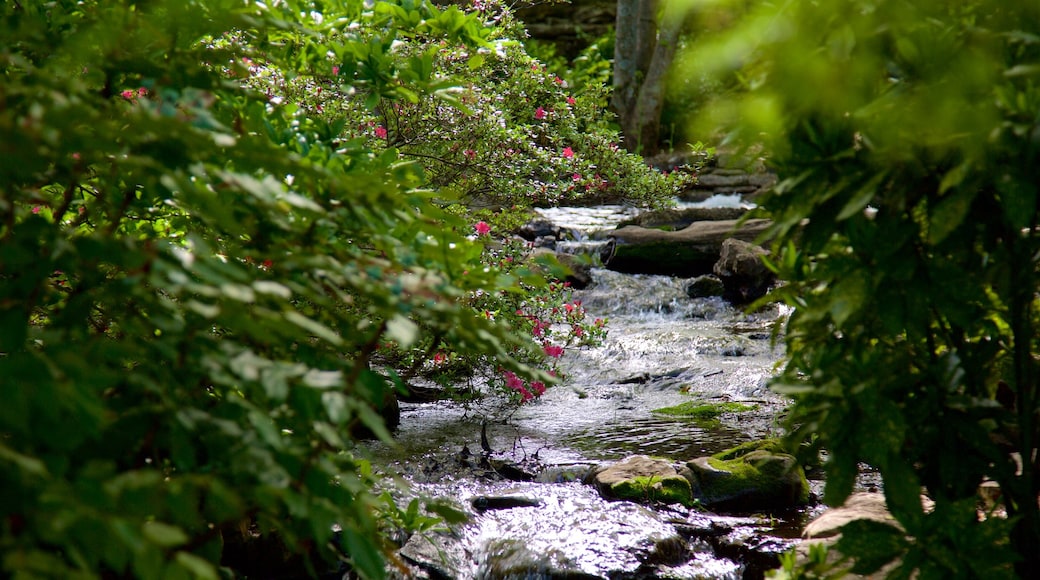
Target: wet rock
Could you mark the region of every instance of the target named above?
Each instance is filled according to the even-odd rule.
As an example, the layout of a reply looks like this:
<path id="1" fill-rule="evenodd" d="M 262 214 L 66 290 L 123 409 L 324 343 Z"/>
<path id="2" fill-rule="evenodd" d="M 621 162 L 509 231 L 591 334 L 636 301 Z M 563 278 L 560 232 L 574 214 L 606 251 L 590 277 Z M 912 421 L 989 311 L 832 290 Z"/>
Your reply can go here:
<path id="1" fill-rule="evenodd" d="M 678 472 L 669 462 L 640 455 L 627 457 L 621 462 L 594 470 L 591 479 L 604 497 L 634 501 L 644 503 L 657 502 L 669 504 L 693 505 L 692 489 L 689 480 Z"/>
<path id="2" fill-rule="evenodd" d="M 697 497 L 705 504 L 721 510 L 743 512 L 781 510 L 808 503 L 809 497 L 809 486 L 802 469 L 794 457 L 785 453 L 774 453 L 760 448 L 732 459 L 720 459 L 716 457 L 701 457 L 686 463 L 693 475 L 692 483 Z"/>
<path id="3" fill-rule="evenodd" d="M 426 578 L 437 580 L 459 578 L 459 569 L 455 566 L 450 558 L 443 557 L 443 550 L 433 536 L 424 534 L 413 534 L 406 543 L 398 552 L 403 559 L 414 567 L 405 577 L 409 579 Z M 399 577 L 393 572 L 400 572 L 391 568 L 391 578 Z"/>
<path id="4" fill-rule="evenodd" d="M 753 219 L 740 223 L 736 220 L 703 221 L 694 223 L 679 231 L 664 231 L 636 226 L 627 226 L 611 231 L 612 243 L 607 246 L 601 260 L 608 269 L 624 273 L 666 275 L 680 277 L 694 277 L 712 273 L 715 263 L 719 261 L 724 240 L 732 238 L 748 241 L 755 240 L 770 224 L 770 220 Z"/>
<path id="5" fill-rule="evenodd" d="M 745 208 L 723 207 L 696 207 L 694 208 L 671 208 L 646 212 L 632 218 L 622 221 L 618 224 L 618 228 L 630 225 L 669 231 L 681 230 L 696 222 L 705 221 L 735 220 L 740 218 L 749 211 Z"/>
<path id="6" fill-rule="evenodd" d="M 722 296 L 725 292 L 725 287 L 722 281 L 717 277 L 713 275 L 705 275 L 692 279 L 686 289 L 687 295 L 692 298 L 702 298 L 716 296 Z"/>
<path id="7" fill-rule="evenodd" d="M 477 578 L 496 579 L 525 579 L 529 578 L 569 580 L 600 580 L 600 576 L 587 573 L 579 569 L 576 564 L 557 549 L 536 552 L 521 541 L 510 539 L 493 541 L 487 546 L 486 558 L 478 570 Z"/>
<path id="8" fill-rule="evenodd" d="M 485 512 L 491 510 L 512 509 L 526 507 L 537 507 L 541 505 L 541 501 L 539 499 L 520 496 L 478 496 L 473 498 L 470 502 L 474 509 L 480 512 Z"/>
<path id="9" fill-rule="evenodd" d="M 540 238 L 546 238 L 559 239 L 561 228 L 548 219 L 538 218 L 530 221 L 519 228 L 515 233 L 528 241 L 534 241 Z"/>
<path id="10" fill-rule="evenodd" d="M 732 303 L 739 304 L 749 303 L 765 295 L 768 289 L 775 282 L 775 274 L 767 268 L 762 259 L 768 253 L 764 248 L 740 239 L 730 238 L 722 243 L 719 259 L 713 266 L 713 272 L 721 281 L 724 288 L 723 297 Z"/>
<path id="11" fill-rule="evenodd" d="M 540 256 L 552 254 L 560 264 L 568 269 L 568 273 L 564 280 L 570 284 L 572 288 L 579 289 L 584 289 L 592 282 L 591 265 L 591 261 L 576 255 L 556 252 L 543 248 L 537 248 L 531 254 L 531 259 L 536 259 Z"/>

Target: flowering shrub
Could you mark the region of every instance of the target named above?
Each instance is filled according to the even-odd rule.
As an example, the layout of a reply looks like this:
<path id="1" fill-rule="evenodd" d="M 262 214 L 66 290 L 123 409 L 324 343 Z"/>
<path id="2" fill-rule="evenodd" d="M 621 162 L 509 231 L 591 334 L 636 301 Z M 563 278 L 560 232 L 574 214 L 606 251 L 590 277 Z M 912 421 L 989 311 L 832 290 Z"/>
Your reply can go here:
<path id="1" fill-rule="evenodd" d="M 570 90 L 567 82 L 526 53 L 524 45 L 516 40 L 525 34 L 506 7 L 489 1 L 474 5 L 467 13 L 494 25 L 478 47 L 434 39 L 395 43 L 386 57 L 396 63 L 399 76 L 418 76 L 424 79 L 463 78 L 461 86 L 440 91 L 430 99 L 404 91 L 386 89 L 386 85 L 358 85 L 345 67 L 334 64 L 312 76 L 289 78 L 262 67 L 254 71 L 253 85 L 278 100 L 285 99 L 342 125 L 342 139 L 365 138 L 373 148 L 393 151 L 405 158 L 415 160 L 425 168 L 425 185 L 438 187 L 442 196 L 454 191 L 461 199 L 487 205 L 522 207 L 617 202 L 656 207 L 668 205 L 692 177 L 682 171 L 663 176 L 618 145 L 620 137 L 603 119 L 611 115 L 604 109 L 606 86 L 589 82 L 578 94 Z M 331 37 L 354 36 L 374 42 L 381 38 L 377 29 L 330 30 Z M 433 14 L 422 4 L 414 9 L 418 15 Z"/>

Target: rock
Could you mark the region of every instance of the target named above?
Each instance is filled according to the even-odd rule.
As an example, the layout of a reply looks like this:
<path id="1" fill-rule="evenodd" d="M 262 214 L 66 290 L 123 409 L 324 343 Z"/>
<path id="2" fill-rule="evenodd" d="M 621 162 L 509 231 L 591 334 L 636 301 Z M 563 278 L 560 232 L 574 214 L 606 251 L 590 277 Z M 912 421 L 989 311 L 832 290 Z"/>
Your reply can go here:
<path id="1" fill-rule="evenodd" d="M 860 520 L 869 520 L 891 525 L 896 528 L 903 529 L 887 509 L 884 494 L 875 492 L 860 492 L 850 495 L 842 506 L 829 509 L 811 521 L 803 530 L 802 537 L 806 539 L 813 539 L 834 537 L 841 534 L 840 528 L 853 521 Z"/>
<path id="2" fill-rule="evenodd" d="M 688 278 L 712 273 L 715 263 L 719 261 L 724 240 L 733 238 L 750 242 L 758 237 L 772 222 L 764 219 L 751 219 L 741 223 L 735 220 L 702 221 L 696 222 L 681 230 L 672 232 L 634 226 L 628 226 L 612 231 L 610 235 L 612 243 L 607 246 L 606 255 L 602 256 L 604 264 L 608 269 L 624 273 L 668 275 Z"/>
<path id="3" fill-rule="evenodd" d="M 692 279 L 686 289 L 687 295 L 692 298 L 701 298 L 717 296 L 721 296 L 725 293 L 725 288 L 721 280 L 717 277 L 713 275 L 705 275 Z"/>
<path id="4" fill-rule="evenodd" d="M 809 499 L 809 486 L 802 469 L 793 456 L 783 453 L 774 453 L 761 448 L 732 459 L 719 459 L 715 457 L 700 457 L 687 463 L 687 467 L 691 470 L 695 496 L 704 504 L 723 510 L 742 512 L 779 510 L 806 504 Z"/>
<path id="5" fill-rule="evenodd" d="M 513 539 L 499 539 L 491 542 L 487 547 L 485 560 L 478 569 L 478 578 L 532 578 L 582 580 L 600 580 L 599 576 L 586 573 L 560 551 L 552 548 L 547 551 L 534 551 L 523 542 Z"/>
<path id="6" fill-rule="evenodd" d="M 668 504 L 692 505 L 693 501 L 692 489 L 688 478 L 682 475 L 667 461 L 660 459 L 653 459 L 644 455 L 635 455 L 609 466 L 598 468 L 591 473 L 591 479 L 604 497 L 634 501 L 639 503 L 658 502 Z"/>
<path id="7" fill-rule="evenodd" d="M 524 507 L 537 507 L 541 505 L 541 501 L 539 499 L 520 496 L 478 496 L 471 499 L 471 504 L 477 512 L 484 512 L 490 510 L 510 509 Z"/>
<path id="8" fill-rule="evenodd" d="M 723 207 L 698 207 L 696 208 L 672 208 L 645 212 L 619 223 L 618 227 L 634 225 L 646 228 L 662 229 L 670 231 L 681 230 L 696 222 L 707 221 L 735 220 L 740 218 L 749 211 L 743 208 Z"/>
<path id="9" fill-rule="evenodd" d="M 536 248 L 530 255 L 530 259 L 536 259 L 540 256 L 552 254 L 559 263 L 567 268 L 569 272 L 563 280 L 569 283 L 573 289 L 585 289 L 592 281 L 591 265 L 590 261 L 581 259 L 582 257 L 571 254 L 562 253 L 542 248 Z"/>
<path id="10" fill-rule="evenodd" d="M 535 241 L 541 238 L 547 238 L 558 239 L 561 229 L 550 221 L 542 218 L 538 218 L 530 221 L 519 228 L 515 233 L 527 241 Z"/>
<path id="11" fill-rule="evenodd" d="M 713 272 L 721 281 L 725 290 L 723 297 L 734 304 L 747 304 L 763 296 L 775 280 L 775 274 L 767 268 L 762 258 L 769 253 L 761 247 L 740 239 L 730 238 L 722 243 L 719 260 L 713 265 Z"/>

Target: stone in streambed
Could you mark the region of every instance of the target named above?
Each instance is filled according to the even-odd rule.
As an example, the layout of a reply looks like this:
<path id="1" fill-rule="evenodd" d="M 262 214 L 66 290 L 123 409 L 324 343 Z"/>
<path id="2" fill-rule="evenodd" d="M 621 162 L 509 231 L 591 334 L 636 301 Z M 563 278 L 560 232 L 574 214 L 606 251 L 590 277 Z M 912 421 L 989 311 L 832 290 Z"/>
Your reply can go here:
<path id="1" fill-rule="evenodd" d="M 656 502 L 689 506 L 693 504 L 692 489 L 688 478 L 681 474 L 666 460 L 653 458 L 643 455 L 634 455 L 614 464 L 597 468 L 590 474 L 590 478 L 602 495 L 607 498 L 633 501 L 641 503 Z"/>
<path id="2" fill-rule="evenodd" d="M 769 288 L 776 281 L 776 276 L 766 265 L 762 258 L 769 253 L 763 247 L 731 237 L 722 243 L 719 259 L 713 266 L 713 272 L 721 281 L 724 288 L 723 297 L 730 302 L 736 304 L 747 304 L 765 295 Z"/>
<path id="3" fill-rule="evenodd" d="M 742 512 L 780 510 L 808 503 L 810 490 L 802 468 L 791 454 L 773 452 L 765 449 L 757 449 L 735 456 L 725 453 L 719 455 L 732 458 L 722 460 L 717 456 L 696 458 L 686 464 L 692 473 L 693 492 L 703 504 L 722 510 Z"/>

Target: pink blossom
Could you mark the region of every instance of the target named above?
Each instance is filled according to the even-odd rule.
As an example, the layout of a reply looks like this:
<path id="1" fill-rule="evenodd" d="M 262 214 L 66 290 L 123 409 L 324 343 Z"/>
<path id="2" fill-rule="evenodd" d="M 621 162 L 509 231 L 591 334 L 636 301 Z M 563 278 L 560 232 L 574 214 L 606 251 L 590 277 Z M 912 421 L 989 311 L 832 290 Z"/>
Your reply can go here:
<path id="1" fill-rule="evenodd" d="M 470 160 L 475 159 L 476 155 L 476 154 L 475 150 L 471 149 L 465 149 L 464 154 L 467 158 L 472 159 Z"/>
<path id="2" fill-rule="evenodd" d="M 560 77 L 556 76 L 555 78 L 554 76 L 554 82 L 558 85 L 562 85 L 564 82 Z"/>
<path id="3" fill-rule="evenodd" d="M 33 214 L 39 214 L 41 210 L 41 206 L 37 206 L 39 205 L 35 206 L 31 210 Z"/>
<path id="4" fill-rule="evenodd" d="M 559 358 L 563 355 L 564 351 L 563 347 L 557 345 L 545 344 L 543 348 L 546 355 L 553 358 Z"/>
<path id="5" fill-rule="evenodd" d="M 446 354 L 439 352 L 434 355 L 433 361 L 435 365 L 439 365 L 445 363 L 447 360 Z"/>
<path id="6" fill-rule="evenodd" d="M 534 391 L 535 395 L 540 396 L 545 392 L 546 388 L 543 382 L 537 381 L 533 381 L 530 385 L 531 389 Z"/>
<path id="7" fill-rule="evenodd" d="M 478 221 L 473 227 L 477 234 L 481 236 L 489 234 L 491 230 L 490 225 L 483 221 Z"/>
<path id="8" fill-rule="evenodd" d="M 567 158 L 569 159 L 574 157 L 574 152 L 572 148 L 570 147 L 565 147 L 562 152 L 562 157 Z"/>
<path id="9" fill-rule="evenodd" d="M 511 389 L 518 390 L 523 389 L 523 381 L 514 373 L 510 371 L 505 371 L 503 374 L 506 380 L 506 386 Z"/>
<path id="10" fill-rule="evenodd" d="M 572 176 L 572 180 L 576 182 L 581 180 L 582 178 L 581 174 L 577 173 L 574 173 Z"/>
<path id="11" fill-rule="evenodd" d="M 121 95 L 125 100 L 129 100 L 131 101 L 133 100 L 135 96 L 135 92 L 132 90 L 128 90 L 121 91 Z"/>
<path id="12" fill-rule="evenodd" d="M 567 103 L 570 105 L 575 105 L 576 103 L 576 101 L 574 97 L 572 96 L 568 96 L 567 99 Z"/>
<path id="13" fill-rule="evenodd" d="M 377 138 L 381 139 L 385 139 L 388 134 L 387 130 L 381 124 L 375 128 L 375 134 Z"/>
<path id="14" fill-rule="evenodd" d="M 538 107 L 535 112 L 534 114 L 534 118 L 538 120 L 543 120 L 546 116 L 546 112 L 544 108 L 542 107 Z"/>
<path id="15" fill-rule="evenodd" d="M 137 90 L 137 95 L 140 96 L 144 96 L 148 94 L 148 90 L 144 87 L 139 87 Z"/>
<path id="16" fill-rule="evenodd" d="M 332 73 L 334 76 L 338 76 L 339 74 L 340 67 L 338 66 L 333 66 L 332 69 Z"/>

